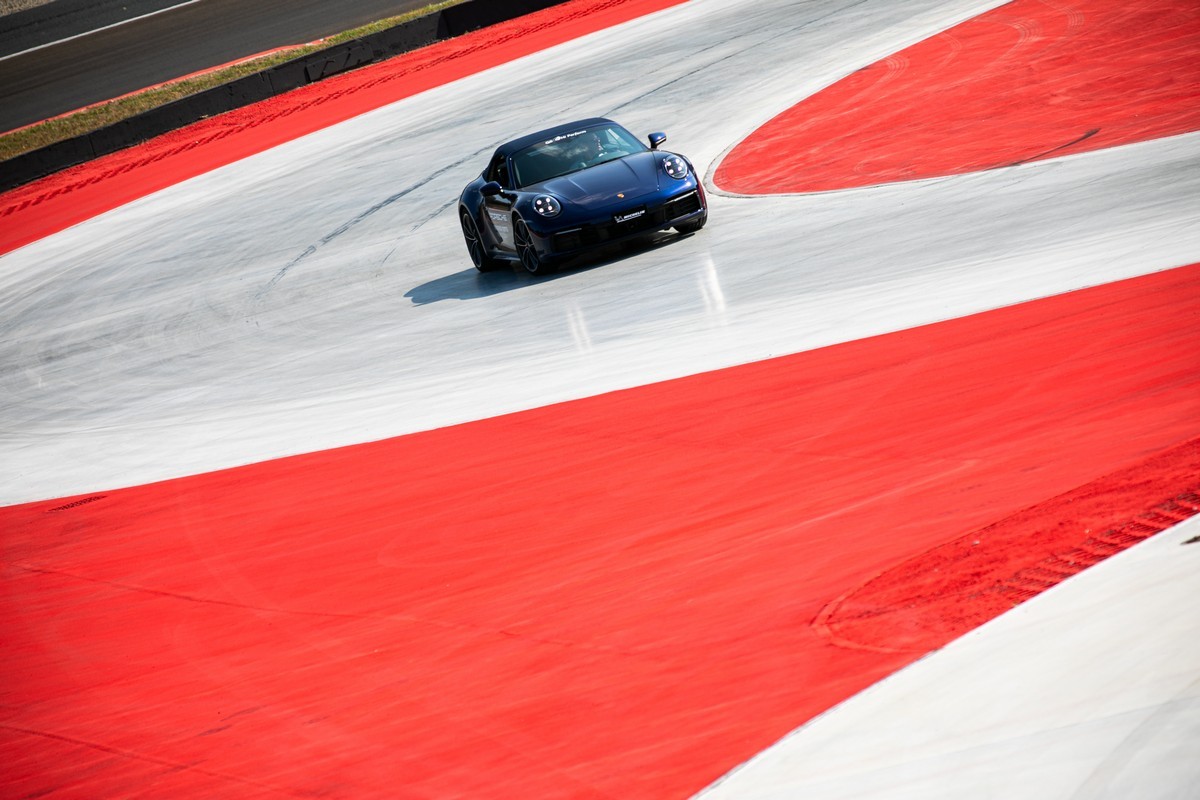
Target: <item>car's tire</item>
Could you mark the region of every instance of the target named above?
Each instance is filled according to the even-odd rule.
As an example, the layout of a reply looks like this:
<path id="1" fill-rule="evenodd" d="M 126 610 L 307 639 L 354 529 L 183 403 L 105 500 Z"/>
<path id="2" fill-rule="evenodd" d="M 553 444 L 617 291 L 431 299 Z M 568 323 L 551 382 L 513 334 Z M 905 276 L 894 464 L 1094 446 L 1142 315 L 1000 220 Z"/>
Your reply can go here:
<path id="1" fill-rule="evenodd" d="M 520 260 L 520 264 L 526 273 L 533 275 L 544 275 L 553 271 L 551 262 L 539 254 L 533 241 L 532 235 L 523 219 L 519 215 L 513 214 L 513 229 L 516 252 Z"/>
<path id="2" fill-rule="evenodd" d="M 465 242 L 472 261 L 477 270 L 481 272 L 493 271 L 502 263 L 490 255 L 483 241 L 479 230 L 473 218 L 467 210 L 462 209 L 460 213 L 460 222 Z"/>
<path id="3" fill-rule="evenodd" d="M 707 221 L 707 213 L 699 218 L 689 222 L 674 226 L 676 231 L 682 234 L 689 234 L 697 232 L 704 227 Z"/>

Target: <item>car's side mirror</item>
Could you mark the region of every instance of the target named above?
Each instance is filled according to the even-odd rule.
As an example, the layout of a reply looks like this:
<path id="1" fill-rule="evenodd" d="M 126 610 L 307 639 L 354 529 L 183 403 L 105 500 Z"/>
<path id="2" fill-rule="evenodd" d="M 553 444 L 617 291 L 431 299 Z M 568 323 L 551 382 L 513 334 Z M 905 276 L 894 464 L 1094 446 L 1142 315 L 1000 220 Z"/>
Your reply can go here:
<path id="1" fill-rule="evenodd" d="M 503 188 L 497 181 L 487 181 L 480 189 L 480 193 L 485 197 L 493 197 L 503 193 Z"/>
<path id="2" fill-rule="evenodd" d="M 649 139 L 651 150 L 656 149 L 667 140 L 666 133 L 660 132 L 649 133 L 648 139 Z"/>

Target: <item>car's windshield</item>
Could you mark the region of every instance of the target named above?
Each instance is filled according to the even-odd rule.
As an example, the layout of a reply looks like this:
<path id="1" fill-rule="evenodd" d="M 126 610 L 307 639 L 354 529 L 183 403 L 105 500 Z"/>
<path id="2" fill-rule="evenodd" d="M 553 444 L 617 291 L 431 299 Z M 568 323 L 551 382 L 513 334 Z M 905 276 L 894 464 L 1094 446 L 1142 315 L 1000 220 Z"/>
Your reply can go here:
<path id="1" fill-rule="evenodd" d="M 565 133 L 527 147 L 513 156 L 513 164 L 516 186 L 522 187 L 540 183 L 569 173 L 649 149 L 622 127 L 615 125 L 603 125 Z"/>

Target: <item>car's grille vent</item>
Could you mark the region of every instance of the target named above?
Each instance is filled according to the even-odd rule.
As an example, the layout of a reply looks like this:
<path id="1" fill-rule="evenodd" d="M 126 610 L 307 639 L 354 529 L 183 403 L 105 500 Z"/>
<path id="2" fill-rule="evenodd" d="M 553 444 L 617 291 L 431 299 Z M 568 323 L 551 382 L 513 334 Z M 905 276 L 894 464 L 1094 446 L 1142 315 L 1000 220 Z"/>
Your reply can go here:
<path id="1" fill-rule="evenodd" d="M 553 240 L 554 250 L 558 252 L 565 252 L 577 249 L 585 243 L 584 229 L 575 229 L 573 230 L 556 233 Z"/>
<path id="2" fill-rule="evenodd" d="M 597 245 L 625 236 L 658 229 L 666 226 L 670 221 L 697 211 L 702 208 L 698 192 L 691 193 L 674 199 L 654 210 L 624 222 L 611 222 L 560 232 L 554 235 L 553 246 L 555 251 L 564 253 L 584 247 Z"/>
<path id="3" fill-rule="evenodd" d="M 677 198 L 669 202 L 666 206 L 665 219 L 674 219 L 701 210 L 701 204 L 699 196 L 697 192 L 692 192 L 682 197 Z"/>

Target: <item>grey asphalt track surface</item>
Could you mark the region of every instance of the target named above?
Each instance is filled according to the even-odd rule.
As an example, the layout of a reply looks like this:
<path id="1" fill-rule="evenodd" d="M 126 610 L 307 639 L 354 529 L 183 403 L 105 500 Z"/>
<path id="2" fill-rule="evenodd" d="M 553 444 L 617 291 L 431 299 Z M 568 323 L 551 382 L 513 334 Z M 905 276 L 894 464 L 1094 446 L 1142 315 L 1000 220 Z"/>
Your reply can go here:
<path id="1" fill-rule="evenodd" d="M 215 66 L 276 48 L 314 40 L 428 5 L 430 0 L 349 0 L 333 3 L 322 0 L 199 0 L 181 5 L 185 0 L 137 0 L 117 6 L 86 0 L 60 0 L 43 6 L 0 18 L 0 133 Z"/>

